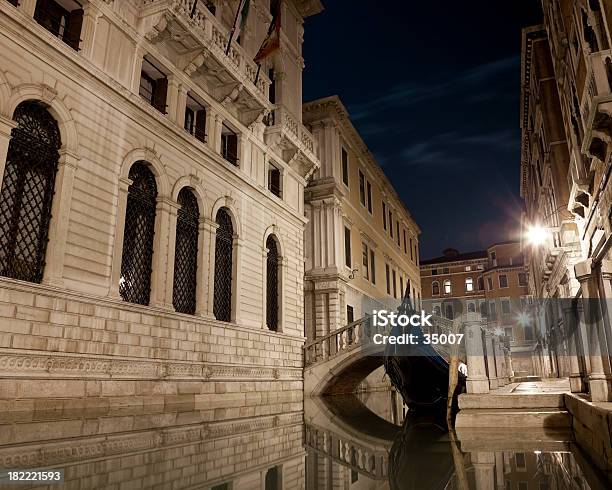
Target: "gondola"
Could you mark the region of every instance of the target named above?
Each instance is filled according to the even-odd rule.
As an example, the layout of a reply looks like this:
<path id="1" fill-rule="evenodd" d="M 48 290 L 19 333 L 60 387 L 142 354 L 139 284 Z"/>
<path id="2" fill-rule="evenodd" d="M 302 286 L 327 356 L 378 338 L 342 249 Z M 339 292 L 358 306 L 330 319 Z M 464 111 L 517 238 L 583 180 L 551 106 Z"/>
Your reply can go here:
<path id="1" fill-rule="evenodd" d="M 443 357 L 429 344 L 425 344 L 425 339 L 421 327 L 409 325 L 405 327 L 395 326 L 391 331 L 391 335 L 396 336 L 404 334 L 412 334 L 418 343 L 395 345 L 387 345 L 384 354 L 384 362 L 385 370 L 392 384 L 401 395 L 405 403 L 411 411 L 437 410 L 441 406 L 446 407 L 448 394 L 449 374 L 449 362 Z M 453 395 L 453 402 L 454 412 L 458 411 L 457 398 L 460 393 L 465 392 L 466 376 L 459 371 L 457 387 Z M 398 314 L 404 314 L 411 315 L 416 313 L 409 296 L 407 295 L 398 309 Z"/>

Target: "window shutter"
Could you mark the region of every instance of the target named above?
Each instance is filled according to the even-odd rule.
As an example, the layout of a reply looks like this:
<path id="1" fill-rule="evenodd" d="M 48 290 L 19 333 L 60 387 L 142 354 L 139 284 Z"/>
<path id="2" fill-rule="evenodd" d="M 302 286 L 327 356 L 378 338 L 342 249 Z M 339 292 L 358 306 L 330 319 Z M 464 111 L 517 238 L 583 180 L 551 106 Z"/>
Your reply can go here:
<path id="1" fill-rule="evenodd" d="M 64 35 L 64 41 L 70 46 L 74 49 L 78 51 L 81 40 L 80 38 L 82 27 L 84 11 L 83 9 L 75 9 L 69 13 L 66 31 Z"/>
<path id="2" fill-rule="evenodd" d="M 153 106 L 162 113 L 166 114 L 166 106 L 167 94 L 168 82 L 167 78 L 161 78 L 156 80 L 154 89 L 153 98 Z"/>
<path id="3" fill-rule="evenodd" d="M 196 111 L 195 132 L 195 136 L 199 141 L 205 142 L 206 138 L 206 112 L 204 109 Z"/>

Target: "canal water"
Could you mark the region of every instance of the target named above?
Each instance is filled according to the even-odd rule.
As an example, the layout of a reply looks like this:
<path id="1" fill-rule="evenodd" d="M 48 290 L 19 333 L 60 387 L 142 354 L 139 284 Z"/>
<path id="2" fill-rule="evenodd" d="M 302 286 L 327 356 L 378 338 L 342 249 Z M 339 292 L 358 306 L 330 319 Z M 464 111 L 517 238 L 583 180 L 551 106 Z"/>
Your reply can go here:
<path id="1" fill-rule="evenodd" d="M 240 407 L 151 406 L 147 407 L 110 406 L 85 410 L 50 410 L 0 414 L 0 466 L 4 469 L 33 469 L 61 471 L 64 483 L 52 485 L 2 483 L 0 488 L 101 489 L 192 489 L 231 490 L 322 489 L 329 490 L 420 489 L 536 490 L 612 488 L 588 461 L 572 441 L 571 433 L 530 432 L 525 434 L 504 430 L 458 433 L 455 443 L 438 419 L 429 413 L 418 417 L 406 412 L 397 394 L 387 388 L 346 396 L 304 400 L 304 412 L 285 412 L 272 403 L 259 413 L 246 415 Z"/>

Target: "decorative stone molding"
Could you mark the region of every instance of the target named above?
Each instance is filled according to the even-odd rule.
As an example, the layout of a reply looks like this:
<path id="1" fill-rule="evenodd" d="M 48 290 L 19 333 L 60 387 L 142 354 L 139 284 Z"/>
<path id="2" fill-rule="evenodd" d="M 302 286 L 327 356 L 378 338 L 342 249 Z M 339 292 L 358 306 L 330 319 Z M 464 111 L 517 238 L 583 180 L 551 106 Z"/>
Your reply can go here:
<path id="1" fill-rule="evenodd" d="M 162 428 L 151 430 L 115 433 L 102 436 L 75 438 L 23 445 L 19 449 L 13 448 L 0 449 L 0 465 L 5 468 L 29 467 L 29 468 L 63 464 L 105 458 L 167 447 L 241 435 L 245 433 L 258 432 L 280 427 L 288 427 L 301 424 L 303 415 L 301 411 L 287 414 L 260 417 L 239 422 L 231 421 L 192 424 L 187 426 Z"/>
<path id="2" fill-rule="evenodd" d="M 225 380 L 231 381 L 244 380 L 301 380 L 301 368 L 282 367 L 240 366 L 217 364 L 110 358 L 95 356 L 86 356 L 64 355 L 59 353 L 41 354 L 0 351 L 0 376 L 25 377 L 42 376 L 46 378 L 111 379 L 142 379 L 149 380 L 182 379 L 214 381 Z"/>

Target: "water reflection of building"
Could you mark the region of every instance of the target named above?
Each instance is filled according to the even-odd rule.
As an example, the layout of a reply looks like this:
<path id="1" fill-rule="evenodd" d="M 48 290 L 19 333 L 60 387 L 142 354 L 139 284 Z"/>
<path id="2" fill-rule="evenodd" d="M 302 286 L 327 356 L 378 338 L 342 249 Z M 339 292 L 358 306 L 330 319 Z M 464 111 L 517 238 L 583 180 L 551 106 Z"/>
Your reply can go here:
<path id="1" fill-rule="evenodd" d="M 446 249 L 442 256 L 422 261 L 420 265 L 424 308 L 433 314 L 460 321 L 467 314 L 480 313 L 482 318 L 486 321 L 489 332 L 505 338 L 505 343 L 510 346 L 512 354 L 512 367 L 516 376 L 538 372 L 535 363 L 534 351 L 536 343 L 532 317 L 528 314 L 532 300 L 528 293 L 527 274 L 519 242 L 501 242 L 481 251 L 461 253 L 454 249 Z"/>
<path id="2" fill-rule="evenodd" d="M 238 419 L 223 418 L 220 414 L 223 408 L 197 410 L 184 407 L 149 409 L 125 408 L 88 410 L 61 414 L 57 411 L 5 414 L 0 415 L 1 439 L 0 468 L 64 468 L 67 489 L 136 488 L 189 488 L 198 487 L 234 490 L 245 489 L 271 490 L 300 488 L 304 487 L 304 450 L 302 444 L 302 414 L 289 412 Z M 273 406 L 267 408 L 270 413 L 274 412 Z"/>

